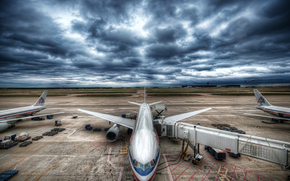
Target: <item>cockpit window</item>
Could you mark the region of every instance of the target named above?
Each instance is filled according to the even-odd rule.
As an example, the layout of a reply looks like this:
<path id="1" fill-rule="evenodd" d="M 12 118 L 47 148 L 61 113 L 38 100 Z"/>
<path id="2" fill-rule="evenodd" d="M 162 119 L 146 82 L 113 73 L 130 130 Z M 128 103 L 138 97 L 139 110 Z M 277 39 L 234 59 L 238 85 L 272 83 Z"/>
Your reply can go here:
<path id="1" fill-rule="evenodd" d="M 150 163 L 146 163 L 148 164 L 145 164 L 145 170 L 150 169 L 148 168 L 152 168 L 151 167 Z"/>
<path id="2" fill-rule="evenodd" d="M 151 162 L 150 160 L 150 165 L 152 168 L 155 164 L 155 161 L 154 158 Z"/>
<path id="3" fill-rule="evenodd" d="M 150 168 L 155 166 L 156 162 L 154 158 L 153 160 L 152 160 L 146 164 L 144 166 L 143 164 L 138 162 L 139 161 L 133 160 L 133 165 L 138 168 L 144 171 L 150 169 Z"/>
<path id="4" fill-rule="evenodd" d="M 133 162 L 133 163 L 136 168 L 138 164 L 138 163 L 135 159 Z"/>
<path id="5" fill-rule="evenodd" d="M 143 165 L 144 164 L 138 163 L 138 166 L 136 166 L 140 169 L 144 170 Z"/>

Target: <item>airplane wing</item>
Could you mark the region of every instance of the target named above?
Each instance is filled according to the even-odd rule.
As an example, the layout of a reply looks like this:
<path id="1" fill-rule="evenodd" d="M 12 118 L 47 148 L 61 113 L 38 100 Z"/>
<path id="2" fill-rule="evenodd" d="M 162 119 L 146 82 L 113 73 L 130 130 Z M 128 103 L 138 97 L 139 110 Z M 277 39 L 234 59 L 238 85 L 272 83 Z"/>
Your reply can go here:
<path id="1" fill-rule="evenodd" d="M 65 113 L 63 112 L 56 112 L 58 113 L 53 113 L 38 115 L 31 116 L 27 117 L 23 117 L 8 119 L 1 120 L 0 123 L 15 123 L 17 121 L 21 120 L 28 119 L 36 117 L 40 117 L 49 115 L 53 115 Z"/>
<path id="2" fill-rule="evenodd" d="M 140 106 L 143 104 L 132 102 L 128 101 L 128 103 L 134 104 Z"/>
<path id="3" fill-rule="evenodd" d="M 168 117 L 163 120 L 167 123 L 174 123 L 181 120 L 185 119 L 198 114 L 209 110 L 212 108 L 206 108 L 208 109 L 198 110 L 200 111 L 195 111 L 187 113 L 182 114 L 169 117 Z"/>
<path id="4" fill-rule="evenodd" d="M 150 106 L 156 104 L 161 103 L 163 101 L 158 101 L 160 102 L 149 103 Z"/>
<path id="5" fill-rule="evenodd" d="M 123 126 L 131 129 L 134 129 L 135 125 L 135 120 L 127 119 L 120 117 L 110 115 L 101 113 L 95 112 L 79 109 L 78 110 L 94 116 L 104 119 Z"/>
<path id="6" fill-rule="evenodd" d="M 245 115 L 254 116 L 261 117 L 270 118 L 284 120 L 290 121 L 290 119 L 288 118 L 281 117 L 277 117 L 262 115 L 252 114 L 244 113 Z"/>

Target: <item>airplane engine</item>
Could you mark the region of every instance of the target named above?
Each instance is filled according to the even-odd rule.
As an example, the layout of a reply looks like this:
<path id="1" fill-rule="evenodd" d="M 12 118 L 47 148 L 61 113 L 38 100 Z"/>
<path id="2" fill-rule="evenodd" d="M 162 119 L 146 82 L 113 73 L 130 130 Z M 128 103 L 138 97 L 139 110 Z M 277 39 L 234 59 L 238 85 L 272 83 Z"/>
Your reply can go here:
<path id="1" fill-rule="evenodd" d="M 4 123 L 0 123 L 0 132 L 1 132 L 9 128 L 10 126 L 10 124 Z"/>
<path id="2" fill-rule="evenodd" d="M 117 138 L 119 134 L 119 128 L 117 124 L 115 124 L 107 131 L 106 135 L 106 139 L 110 142 L 114 142 Z"/>

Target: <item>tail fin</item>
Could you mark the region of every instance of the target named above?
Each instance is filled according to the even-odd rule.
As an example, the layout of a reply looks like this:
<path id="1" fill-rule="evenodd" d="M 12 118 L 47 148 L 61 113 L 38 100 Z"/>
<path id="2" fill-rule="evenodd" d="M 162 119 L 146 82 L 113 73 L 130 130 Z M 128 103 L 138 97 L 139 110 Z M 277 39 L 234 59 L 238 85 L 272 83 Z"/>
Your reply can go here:
<path id="1" fill-rule="evenodd" d="M 46 89 L 35 103 L 33 106 L 44 106 L 45 101 L 47 94 L 48 91 Z"/>
<path id="2" fill-rule="evenodd" d="M 271 106 L 271 105 L 263 96 L 257 89 L 254 89 L 254 93 L 258 104 L 258 106 Z"/>

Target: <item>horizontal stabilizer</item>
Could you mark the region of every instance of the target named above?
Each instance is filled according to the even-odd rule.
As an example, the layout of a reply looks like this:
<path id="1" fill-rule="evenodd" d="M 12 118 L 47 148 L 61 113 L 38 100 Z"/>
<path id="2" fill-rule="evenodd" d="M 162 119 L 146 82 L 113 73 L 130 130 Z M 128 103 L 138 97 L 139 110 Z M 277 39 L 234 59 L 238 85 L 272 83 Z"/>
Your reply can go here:
<path id="1" fill-rule="evenodd" d="M 15 118 L 11 119 L 1 120 L 0 123 L 14 123 L 19 120 L 31 119 L 32 118 L 37 117 L 41 117 L 49 115 L 53 115 L 65 113 L 63 112 L 58 112 L 56 113 L 51 113 L 47 114 L 37 115 L 26 117 Z"/>
<path id="2" fill-rule="evenodd" d="M 134 129 L 135 125 L 135 120 L 127 119 L 120 117 L 110 115 L 101 113 L 95 112 L 79 109 L 78 110 L 94 116 L 104 119 L 123 126 L 131 129 Z"/>
<path id="3" fill-rule="evenodd" d="M 169 117 L 168 117 L 163 120 L 167 123 L 174 123 L 181 120 L 185 119 L 198 114 L 209 110 L 212 108 L 206 108 L 208 109 L 198 110 L 200 111 L 195 111 L 187 113 L 182 114 Z"/>
<path id="4" fill-rule="evenodd" d="M 128 103 L 129 103 L 141 106 L 143 104 L 132 102 L 128 101 Z"/>
<path id="5" fill-rule="evenodd" d="M 160 102 L 149 103 L 150 106 L 156 104 L 161 103 L 163 101 L 158 101 Z"/>
<path id="6" fill-rule="evenodd" d="M 284 120 L 290 121 L 290 119 L 289 118 L 279 117 L 268 116 L 262 115 L 253 114 L 243 113 L 246 115 L 260 117 L 270 118 Z"/>

